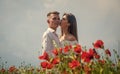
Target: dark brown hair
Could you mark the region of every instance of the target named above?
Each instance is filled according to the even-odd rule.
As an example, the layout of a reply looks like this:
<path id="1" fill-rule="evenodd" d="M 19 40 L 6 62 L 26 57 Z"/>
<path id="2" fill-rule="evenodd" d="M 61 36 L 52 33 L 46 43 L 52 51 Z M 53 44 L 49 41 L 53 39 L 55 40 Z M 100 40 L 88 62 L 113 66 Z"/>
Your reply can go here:
<path id="1" fill-rule="evenodd" d="M 68 21 L 69 24 L 70 22 L 70 26 L 68 28 L 68 32 L 74 36 L 75 36 L 76 40 L 78 41 L 77 28 L 77 23 L 76 18 L 73 14 L 69 13 L 64 13 L 63 16 L 66 16 Z"/>
<path id="2" fill-rule="evenodd" d="M 49 12 L 47 15 L 47 17 L 51 15 L 51 14 L 55 14 L 59 15 L 59 12 L 57 11 L 51 11 L 53 12 Z"/>

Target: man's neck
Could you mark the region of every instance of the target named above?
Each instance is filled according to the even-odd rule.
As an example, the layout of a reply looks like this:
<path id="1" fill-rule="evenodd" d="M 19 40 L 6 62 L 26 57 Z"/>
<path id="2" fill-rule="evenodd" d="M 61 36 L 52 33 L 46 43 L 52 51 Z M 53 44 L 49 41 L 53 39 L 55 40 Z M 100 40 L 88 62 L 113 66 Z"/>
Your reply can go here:
<path id="1" fill-rule="evenodd" d="M 54 30 L 54 29 L 49 27 L 48 29 L 52 32 L 56 32 L 56 30 Z"/>
<path id="2" fill-rule="evenodd" d="M 48 27 L 50 28 L 55 31 L 57 30 L 54 28 Z"/>

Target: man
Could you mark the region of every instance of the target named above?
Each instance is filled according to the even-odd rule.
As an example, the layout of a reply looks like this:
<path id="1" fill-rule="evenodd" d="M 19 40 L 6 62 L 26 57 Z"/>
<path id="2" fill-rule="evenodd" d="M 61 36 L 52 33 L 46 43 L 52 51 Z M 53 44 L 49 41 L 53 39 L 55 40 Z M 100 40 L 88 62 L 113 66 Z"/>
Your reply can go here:
<path id="1" fill-rule="evenodd" d="M 60 22 L 59 12 L 55 11 L 51 12 L 50 11 L 47 15 L 47 17 L 48 29 L 44 32 L 43 37 L 42 41 L 43 40 L 42 42 L 43 52 L 45 51 L 50 55 L 53 53 L 51 51 L 56 47 L 60 47 L 60 45 L 61 45 L 58 37 L 56 33 L 57 27 L 59 26 Z"/>

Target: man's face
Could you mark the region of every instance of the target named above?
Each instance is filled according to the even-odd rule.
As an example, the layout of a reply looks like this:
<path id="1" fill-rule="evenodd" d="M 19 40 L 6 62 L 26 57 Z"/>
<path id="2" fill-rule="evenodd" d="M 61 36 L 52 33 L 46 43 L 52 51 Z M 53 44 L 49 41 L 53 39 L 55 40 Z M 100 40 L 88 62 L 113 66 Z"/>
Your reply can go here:
<path id="1" fill-rule="evenodd" d="M 48 21 L 49 27 L 54 29 L 55 31 L 56 29 L 60 23 L 60 19 L 59 15 L 55 14 L 51 14 L 48 18 Z"/>

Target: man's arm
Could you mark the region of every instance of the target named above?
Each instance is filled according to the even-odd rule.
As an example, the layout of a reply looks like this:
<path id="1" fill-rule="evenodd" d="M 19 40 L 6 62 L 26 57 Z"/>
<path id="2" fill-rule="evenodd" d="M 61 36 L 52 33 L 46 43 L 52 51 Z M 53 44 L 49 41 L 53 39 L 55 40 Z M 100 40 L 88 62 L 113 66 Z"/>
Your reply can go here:
<path id="1" fill-rule="evenodd" d="M 53 49 L 52 42 L 52 41 L 48 33 L 46 33 L 43 35 L 42 42 L 42 54 L 43 54 L 45 50 L 47 53 L 51 52 L 52 47 Z"/>

